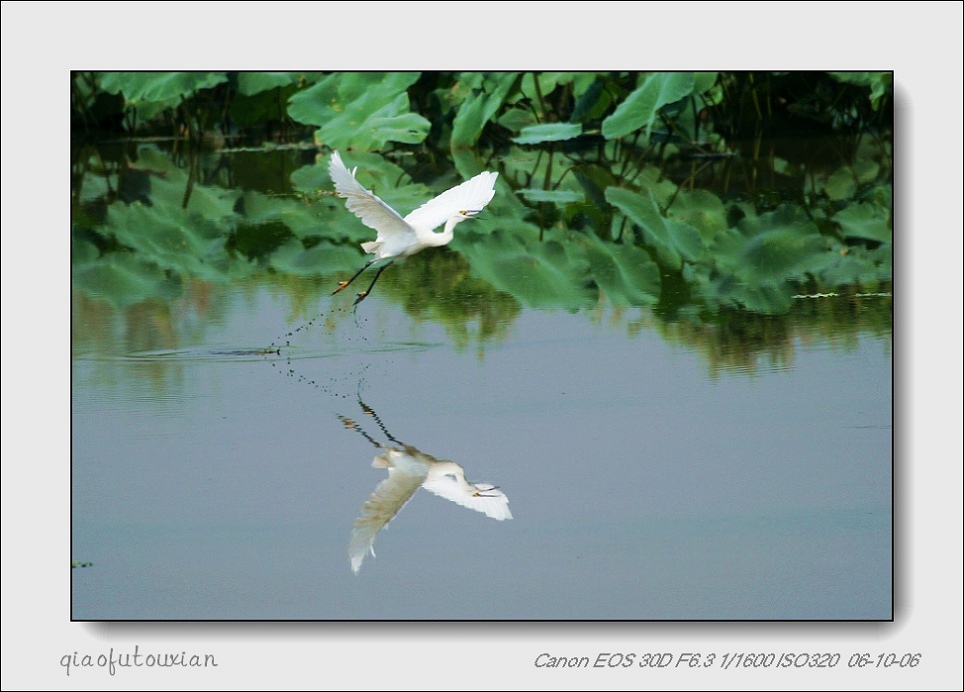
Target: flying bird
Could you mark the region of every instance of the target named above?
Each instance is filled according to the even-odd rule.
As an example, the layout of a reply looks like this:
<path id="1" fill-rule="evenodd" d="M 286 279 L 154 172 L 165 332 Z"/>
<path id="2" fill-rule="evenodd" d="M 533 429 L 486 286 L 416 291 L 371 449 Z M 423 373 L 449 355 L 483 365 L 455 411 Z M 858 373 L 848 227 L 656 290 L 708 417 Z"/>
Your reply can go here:
<path id="1" fill-rule="evenodd" d="M 357 166 L 351 170 L 346 167 L 338 151 L 333 151 L 329 163 L 329 172 L 338 196 L 345 199 L 347 209 L 360 218 L 363 224 L 377 232 L 376 240 L 360 244 L 363 250 L 374 256 L 348 280 L 340 282 L 332 295 L 344 289 L 373 264 L 378 264 L 374 278 L 367 289 L 357 294 L 356 305 L 368 296 L 382 272 L 396 260 L 402 260 L 427 248 L 447 245 L 453 239 L 455 226 L 465 220 L 474 218 L 492 199 L 498 173 L 486 171 L 442 193 L 419 207 L 404 217 L 356 180 Z M 444 228 L 439 234 L 434 231 L 444 224 Z"/>

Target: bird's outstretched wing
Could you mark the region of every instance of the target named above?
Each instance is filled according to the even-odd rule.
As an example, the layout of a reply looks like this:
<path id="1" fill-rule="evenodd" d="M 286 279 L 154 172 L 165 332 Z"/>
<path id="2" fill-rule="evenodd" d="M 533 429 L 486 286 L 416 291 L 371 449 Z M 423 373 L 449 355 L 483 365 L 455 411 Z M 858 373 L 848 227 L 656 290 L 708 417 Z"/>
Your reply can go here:
<path id="1" fill-rule="evenodd" d="M 494 195 L 494 186 L 499 173 L 493 172 L 482 172 L 474 177 L 450 189 L 422 205 L 405 217 L 404 221 L 414 228 L 424 232 L 433 230 L 446 222 L 456 213 L 468 211 L 480 211 L 490 202 Z"/>
<path id="2" fill-rule="evenodd" d="M 483 513 L 489 517 L 500 521 L 513 518 L 508 506 L 508 499 L 503 492 L 491 484 L 483 483 L 474 484 L 473 490 L 469 491 L 451 475 L 438 475 L 430 474 L 423 483 L 423 487 L 433 493 L 460 505 Z"/>
<path id="3" fill-rule="evenodd" d="M 378 232 L 378 239 L 383 241 L 383 237 L 399 233 L 414 236 L 414 232 L 407 222 L 391 207 L 369 190 L 365 188 L 355 179 L 354 172 L 357 168 L 349 171 L 337 151 L 333 151 L 329 163 L 329 172 L 338 195 L 346 200 L 346 207 L 360 219 L 364 225 Z"/>
<path id="4" fill-rule="evenodd" d="M 362 514 L 354 521 L 349 547 L 349 554 L 353 571 L 358 574 L 366 554 L 370 552 L 374 555 L 373 544 L 378 533 L 401 509 L 411 498 L 424 481 L 427 471 L 424 465 L 411 462 L 410 458 L 394 450 L 390 450 L 376 457 L 373 466 L 383 468 L 388 467 L 389 477 L 378 484 L 369 498 L 362 506 Z"/>

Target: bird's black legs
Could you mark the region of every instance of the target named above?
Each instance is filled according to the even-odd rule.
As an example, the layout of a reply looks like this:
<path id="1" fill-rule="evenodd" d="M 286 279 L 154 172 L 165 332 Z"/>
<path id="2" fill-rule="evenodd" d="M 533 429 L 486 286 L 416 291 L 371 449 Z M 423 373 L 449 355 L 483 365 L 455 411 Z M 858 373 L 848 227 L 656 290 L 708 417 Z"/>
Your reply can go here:
<path id="1" fill-rule="evenodd" d="M 345 288 L 351 283 L 370 266 L 376 260 L 369 260 L 365 265 L 354 274 L 349 280 L 345 281 L 341 281 L 336 289 L 332 293 L 332 295 L 339 292 Z"/>
<path id="2" fill-rule="evenodd" d="M 356 305 L 368 296 L 384 269 L 391 265 L 393 261 L 390 261 L 378 268 L 372 281 L 367 289 L 357 294 L 357 297 L 354 303 Z M 346 281 L 341 281 L 336 289 L 331 293 L 333 295 L 343 290 L 349 285 L 376 261 L 376 259 L 367 261 L 364 266 L 355 273 L 351 278 Z"/>
<path id="3" fill-rule="evenodd" d="M 372 417 L 382 432 L 388 440 L 403 447 L 407 445 L 393 437 L 374 410 L 363 402 L 359 397 L 358 402 L 365 414 Z M 342 421 L 346 428 L 356 431 L 377 448 L 384 448 L 385 446 L 376 440 L 370 435 L 357 423 L 353 420 L 340 414 L 338 418 Z"/>
<path id="4" fill-rule="evenodd" d="M 379 277 L 384 270 L 393 263 L 390 260 L 388 263 L 378 268 L 372 281 L 367 289 L 357 294 L 357 297 L 354 303 L 356 305 L 361 302 L 364 298 L 368 296 Z"/>

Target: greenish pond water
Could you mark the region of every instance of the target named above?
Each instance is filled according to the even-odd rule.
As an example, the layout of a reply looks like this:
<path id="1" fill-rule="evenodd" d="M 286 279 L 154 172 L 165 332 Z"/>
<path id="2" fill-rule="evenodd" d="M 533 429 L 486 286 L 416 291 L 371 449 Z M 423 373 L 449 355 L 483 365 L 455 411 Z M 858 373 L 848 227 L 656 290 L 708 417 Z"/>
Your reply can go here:
<path id="1" fill-rule="evenodd" d="M 892 615 L 892 339 L 888 330 L 861 326 L 861 316 L 889 297 L 797 299 L 804 314 L 814 307 L 852 314 L 851 327 L 835 333 L 810 317 L 756 323 L 757 336 L 663 321 L 646 308 L 523 309 L 487 328 L 498 337 L 482 339 L 477 328 L 456 336 L 436 323 L 414 319 L 391 299 L 391 284 L 414 265 L 407 263 L 388 270 L 373 295 L 352 312 L 350 295 L 327 296 L 332 282 L 306 278 L 279 283 L 266 274 L 225 283 L 187 282 L 180 297 L 117 308 L 75 291 L 73 300 L 72 473 L 72 559 L 93 564 L 72 574 L 72 617 L 81 620 L 146 619 L 446 619 L 889 619 Z M 499 486 L 513 517 L 501 522 L 420 488 L 375 540 L 356 575 L 351 568 L 348 547 L 356 517 L 387 471 L 373 466 L 376 442 L 461 464 L 467 480 Z M 453 309 L 455 298 L 435 297 Z"/>

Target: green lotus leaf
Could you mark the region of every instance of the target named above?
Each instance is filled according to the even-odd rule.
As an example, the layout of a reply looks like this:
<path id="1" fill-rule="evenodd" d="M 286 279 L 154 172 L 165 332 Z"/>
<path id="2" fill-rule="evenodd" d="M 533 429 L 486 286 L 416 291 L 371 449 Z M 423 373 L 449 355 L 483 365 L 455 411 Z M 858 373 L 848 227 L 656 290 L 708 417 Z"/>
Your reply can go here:
<path id="1" fill-rule="evenodd" d="M 792 304 L 795 291 L 791 285 L 783 283 L 755 283 L 747 281 L 734 274 L 719 274 L 707 265 L 685 265 L 683 275 L 694 294 L 700 296 L 710 308 L 717 309 L 724 307 L 737 307 L 753 312 L 764 314 L 781 314 L 786 312 Z"/>
<path id="2" fill-rule="evenodd" d="M 890 280 L 892 276 L 892 253 L 887 245 L 874 250 L 867 250 L 859 246 L 851 247 L 838 244 L 829 251 L 813 257 L 808 268 L 820 286 L 831 288 L 848 285 L 867 285 Z"/>
<path id="3" fill-rule="evenodd" d="M 71 261 L 72 267 L 76 267 L 96 261 L 100 257 L 100 252 L 94 244 L 88 241 L 80 240 L 74 240 L 71 245 Z"/>
<path id="4" fill-rule="evenodd" d="M 287 120 L 287 103 L 289 98 L 300 89 L 316 82 L 326 75 L 319 73 L 293 72 L 241 72 L 236 75 L 237 93 L 229 104 L 229 112 L 232 124 L 242 129 L 253 129 L 264 128 L 266 122 Z"/>
<path id="5" fill-rule="evenodd" d="M 646 165 L 633 177 L 625 180 L 621 187 L 630 187 L 636 189 L 648 191 L 651 195 L 660 209 L 665 209 L 673 204 L 675 199 L 679 195 L 677 185 L 665 177 L 659 167 L 654 165 Z"/>
<path id="6" fill-rule="evenodd" d="M 751 285 L 764 283 L 783 284 L 787 281 L 804 278 L 815 255 L 826 254 L 831 250 L 828 239 L 821 235 L 816 225 L 800 208 L 786 205 L 774 211 L 758 216 L 746 217 L 738 223 L 737 227 L 717 235 L 711 250 L 718 271 L 724 275 L 731 274 Z"/>
<path id="7" fill-rule="evenodd" d="M 606 88 L 605 80 L 594 78 L 587 84 L 585 90 L 579 95 L 570 118 L 570 122 L 585 123 L 600 118 L 612 103 L 612 96 Z"/>
<path id="8" fill-rule="evenodd" d="M 328 157 L 316 157 L 315 163 L 302 166 L 291 173 L 290 178 L 292 185 L 306 195 L 311 195 L 319 191 L 324 191 L 334 193 L 334 188 L 328 170 Z M 357 153 L 352 151 L 351 158 L 355 157 Z M 348 168 L 354 168 L 354 164 Z"/>
<path id="9" fill-rule="evenodd" d="M 176 294 L 177 287 L 161 268 L 128 252 L 116 252 L 106 255 L 98 261 L 87 263 L 72 272 L 72 283 L 74 287 L 90 295 L 100 297 L 116 307 L 124 307 L 138 303 L 151 298 L 170 297 Z"/>
<path id="10" fill-rule="evenodd" d="M 187 212 L 198 215 L 209 221 L 220 224 L 222 228 L 227 227 L 223 224 L 235 217 L 235 205 L 242 192 L 238 189 L 228 189 L 193 184 L 189 189 L 186 184 L 179 181 L 163 179 L 153 181 L 151 197 L 155 207 L 168 206 L 174 209 L 181 209 Z"/>
<path id="11" fill-rule="evenodd" d="M 853 165 L 853 172 L 858 183 L 863 184 L 872 183 L 880 178 L 881 166 L 878 161 L 868 158 L 858 158 Z"/>
<path id="12" fill-rule="evenodd" d="M 650 129 L 660 108 L 693 94 L 695 83 L 694 73 L 673 73 L 652 73 L 643 78 L 642 84 L 628 96 L 602 124 L 602 134 L 607 139 L 619 138 L 645 128 Z"/>
<path id="13" fill-rule="evenodd" d="M 238 72 L 237 77 L 238 93 L 247 96 L 253 96 L 280 87 L 294 86 L 303 83 L 314 83 L 326 76 L 321 73 L 297 72 Z"/>
<path id="14" fill-rule="evenodd" d="M 524 128 L 518 137 L 513 138 L 513 141 L 519 144 L 535 144 L 547 142 L 568 140 L 579 136 L 582 132 L 582 125 L 577 123 L 551 123 L 547 124 L 534 125 Z"/>
<path id="15" fill-rule="evenodd" d="M 852 200 L 857 190 L 858 181 L 854 171 L 850 166 L 845 166 L 838 169 L 831 174 L 824 183 L 823 188 L 829 199 L 835 201 Z"/>
<path id="16" fill-rule="evenodd" d="M 569 310 L 577 310 L 595 302 L 597 296 L 588 276 L 588 262 L 576 244 L 553 241 L 539 242 L 537 230 L 518 226 L 516 230 L 498 229 L 486 235 L 473 233 L 470 242 L 463 242 L 458 246 L 468 260 L 474 275 L 486 281 L 497 289 L 510 294 L 526 306 L 547 308 L 560 307 Z"/>
<path id="17" fill-rule="evenodd" d="M 224 247 L 226 234 L 216 223 L 200 215 L 176 208 L 172 209 L 161 206 L 149 207 L 139 203 L 131 204 L 115 203 L 109 208 L 104 230 L 118 240 L 123 245 L 136 251 L 143 260 L 186 276 L 195 276 L 212 280 L 223 279 L 229 261 Z"/>
<path id="18" fill-rule="evenodd" d="M 227 74 L 223 72 L 105 72 L 99 74 L 100 87 L 106 92 L 113 94 L 122 93 L 128 105 L 140 107 L 152 104 L 167 108 L 178 104 L 182 98 L 188 97 L 200 90 L 213 87 L 227 81 Z"/>
<path id="19" fill-rule="evenodd" d="M 563 205 L 573 203 L 581 202 L 586 198 L 581 192 L 568 190 L 550 190 L 528 189 L 522 189 L 515 192 L 531 202 L 549 202 Z"/>
<path id="20" fill-rule="evenodd" d="M 316 204 L 309 206 L 302 204 L 291 204 L 288 209 L 284 210 L 278 218 L 295 236 L 302 239 L 317 236 L 325 236 L 331 238 L 329 231 L 335 223 L 341 224 L 343 217 L 340 209 L 328 207 L 320 204 Z M 344 237 L 357 240 L 364 235 L 360 230 L 346 230 Z"/>
<path id="21" fill-rule="evenodd" d="M 621 211 L 643 231 L 645 243 L 653 247 L 662 261 L 671 267 L 679 269 L 684 261 L 694 261 L 704 253 L 704 244 L 699 232 L 691 226 L 683 222 L 666 219 L 661 215 L 653 193 L 643 195 L 620 188 L 611 187 L 606 190 L 606 200 Z"/>
<path id="22" fill-rule="evenodd" d="M 529 108 L 518 107 L 514 107 L 505 111 L 502 115 L 498 117 L 497 121 L 500 126 L 512 132 L 519 132 L 526 127 L 537 124 L 535 116 Z"/>
<path id="23" fill-rule="evenodd" d="M 807 268 L 807 262 L 816 254 L 825 254 L 829 248 L 827 239 L 820 235 L 814 227 L 814 233 L 802 234 L 796 229 L 777 229 L 755 236 L 749 240 L 742 249 L 741 258 L 744 264 L 740 275 L 757 282 L 770 281 L 780 282 L 791 279 L 802 279 Z"/>
<path id="24" fill-rule="evenodd" d="M 694 74 L 694 79 L 693 94 L 698 95 L 705 94 L 716 86 L 719 76 L 719 72 L 698 72 Z"/>
<path id="25" fill-rule="evenodd" d="M 416 113 L 408 112 L 409 102 L 407 94 L 398 96 L 393 102 L 374 112 L 366 124 L 370 132 L 371 140 L 381 146 L 387 142 L 398 142 L 412 144 L 418 143 L 425 139 L 431 127 L 431 123 L 424 117 Z"/>
<path id="26" fill-rule="evenodd" d="M 764 284 L 756 285 L 743 285 L 731 293 L 730 297 L 734 302 L 750 312 L 775 315 L 787 312 L 792 305 L 794 290 L 788 285 Z"/>
<path id="27" fill-rule="evenodd" d="M 292 119 L 305 124 L 318 126 L 315 136 L 316 143 L 333 148 L 367 151 L 381 148 L 389 141 L 412 143 L 422 142 L 432 125 L 423 117 L 411 112 L 407 89 L 418 80 L 419 73 L 391 73 L 342 73 L 330 75 L 316 84 L 297 93 L 290 99 L 288 113 Z"/>
<path id="28" fill-rule="evenodd" d="M 654 305 L 659 300 L 661 282 L 659 267 L 644 249 L 632 245 L 608 243 L 603 241 L 593 234 L 586 234 L 586 256 L 589 262 L 592 278 L 612 303 L 635 306 Z"/>
<path id="29" fill-rule="evenodd" d="M 138 150 L 138 160 L 131 168 L 137 171 L 143 171 L 149 174 L 149 183 L 146 189 L 147 202 L 156 207 L 166 207 L 170 210 L 182 209 L 199 215 L 209 220 L 221 222 L 235 217 L 234 207 L 241 194 L 240 190 L 230 190 L 217 187 L 192 184 L 187 173 L 174 165 L 168 157 L 153 147 L 145 147 Z"/>
<path id="30" fill-rule="evenodd" d="M 283 217 L 299 204 L 292 199 L 268 195 L 253 191 L 245 191 L 241 197 L 238 208 L 245 221 L 250 224 L 259 224 L 282 220 Z"/>
<path id="31" fill-rule="evenodd" d="M 472 147 L 478 140 L 484 127 L 497 115 L 518 77 L 517 73 L 499 73 L 488 76 L 481 90 L 471 93 L 459 107 L 453 122 L 450 147 L 455 149 Z"/>
<path id="32" fill-rule="evenodd" d="M 684 269 L 684 276 L 694 284 L 694 293 L 700 295 L 711 305 L 738 305 L 748 310 L 768 314 L 777 314 L 787 310 L 799 283 L 825 269 L 835 258 L 829 240 L 820 234 L 815 223 L 799 208 L 788 205 L 762 215 L 746 215 L 735 226 L 716 234 L 705 258 L 699 265 Z"/>
<path id="33" fill-rule="evenodd" d="M 366 261 L 360 249 L 346 245 L 337 245 L 327 241 L 322 241 L 307 250 L 300 241 L 293 239 L 273 252 L 268 261 L 269 265 L 276 270 L 283 273 L 301 276 L 329 276 L 336 273 L 354 274 Z"/>
<path id="34" fill-rule="evenodd" d="M 583 164 L 573 169 L 573 174 L 588 203 L 600 210 L 609 209 L 605 196 L 604 190 L 614 185 L 616 181 L 611 171 L 603 166 L 587 164 Z"/>
<path id="35" fill-rule="evenodd" d="M 518 98 L 523 98 L 538 103 L 547 97 L 560 85 L 571 84 L 578 78 L 587 73 L 565 72 L 525 72 L 519 82 Z"/>
<path id="36" fill-rule="evenodd" d="M 450 179 L 451 184 L 447 186 L 440 179 L 431 186 L 440 193 L 449 187 L 470 179 L 484 170 L 498 170 L 495 162 L 487 163 L 480 157 L 480 153 L 475 149 L 457 149 L 450 151 L 455 171 Z M 504 183 L 504 177 L 500 177 L 497 181 L 497 185 Z M 503 196 L 497 191 L 495 200 Z"/>
<path id="37" fill-rule="evenodd" d="M 170 155 L 163 152 L 154 145 L 145 145 L 137 148 L 136 160 L 131 162 L 131 167 L 143 170 L 147 170 L 156 175 L 168 178 L 176 178 L 187 182 L 188 176 L 183 167 L 179 167 L 172 159 Z"/>
<path id="38" fill-rule="evenodd" d="M 707 190 L 696 189 L 694 190 L 684 190 L 679 193 L 667 211 L 667 218 L 683 222 L 699 231 L 704 241 L 709 241 L 714 235 L 727 229 L 726 209 L 721 199 L 715 194 Z"/>
<path id="39" fill-rule="evenodd" d="M 885 243 L 892 242 L 892 222 L 889 210 L 872 203 L 853 204 L 838 212 L 832 217 L 840 226 L 845 237 L 865 239 Z"/>
<path id="40" fill-rule="evenodd" d="M 117 183 L 117 177 L 110 175 L 99 175 L 88 173 L 83 178 L 80 188 L 78 199 L 83 202 L 88 202 L 105 197 L 112 189 L 116 189 Z"/>
<path id="41" fill-rule="evenodd" d="M 874 110 L 878 109 L 882 99 L 888 92 L 892 90 L 893 76 L 892 72 L 830 72 L 829 74 L 839 81 L 860 86 L 869 86 L 871 91 L 870 95 L 871 105 Z"/>

